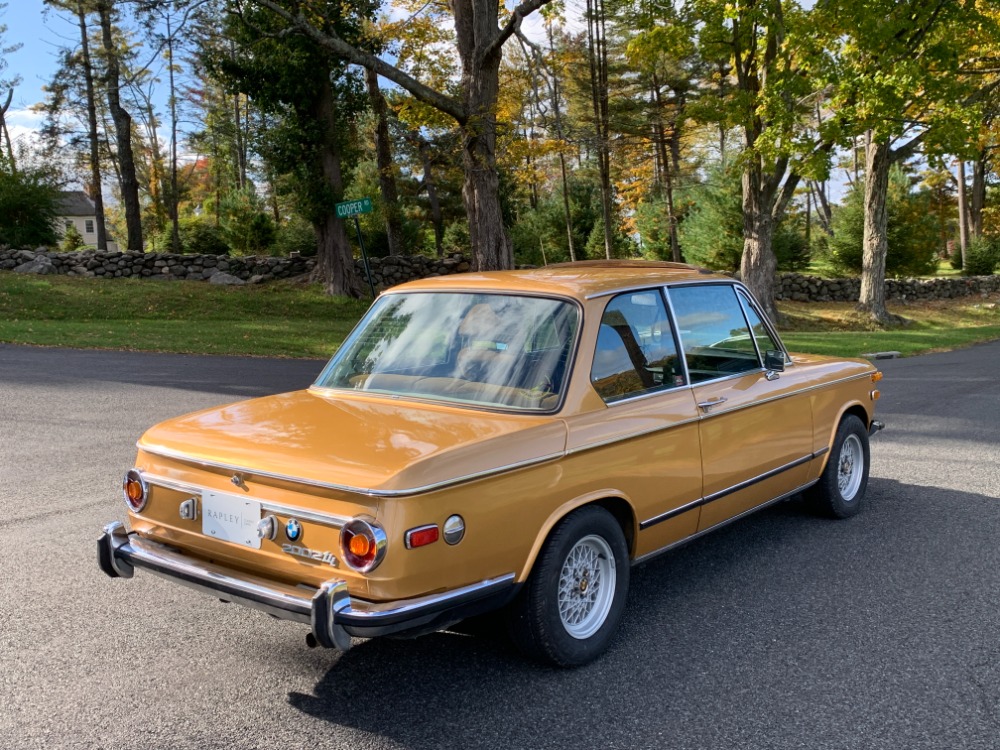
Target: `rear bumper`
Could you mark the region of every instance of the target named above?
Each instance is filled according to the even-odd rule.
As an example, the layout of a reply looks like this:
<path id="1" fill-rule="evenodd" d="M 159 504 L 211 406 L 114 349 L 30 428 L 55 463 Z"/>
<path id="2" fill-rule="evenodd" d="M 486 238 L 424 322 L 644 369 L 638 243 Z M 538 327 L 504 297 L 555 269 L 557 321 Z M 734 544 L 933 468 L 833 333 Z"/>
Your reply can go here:
<path id="1" fill-rule="evenodd" d="M 370 637 L 395 634 L 416 634 L 440 629 L 467 617 L 497 608 L 511 599 L 516 590 L 513 573 L 442 593 L 392 602 L 370 602 L 351 597 L 343 579 L 331 579 L 318 588 L 292 586 L 196 559 L 176 549 L 127 532 L 119 521 L 106 526 L 98 542 L 98 560 L 101 570 L 111 577 L 129 578 L 140 568 L 227 601 L 258 609 L 276 617 L 307 624 L 319 645 L 346 650 L 351 646 L 351 637 Z"/>

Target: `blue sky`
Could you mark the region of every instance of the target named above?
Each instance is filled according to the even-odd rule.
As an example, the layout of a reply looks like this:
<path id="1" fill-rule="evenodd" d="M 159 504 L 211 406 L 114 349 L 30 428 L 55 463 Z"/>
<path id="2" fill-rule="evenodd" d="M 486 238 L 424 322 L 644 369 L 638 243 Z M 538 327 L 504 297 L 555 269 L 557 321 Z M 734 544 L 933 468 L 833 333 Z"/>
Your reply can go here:
<path id="1" fill-rule="evenodd" d="M 22 43 L 22 48 L 6 58 L 8 64 L 3 77 L 20 75 L 23 80 L 15 90 L 14 97 L 8 117 L 8 125 L 12 130 L 12 136 L 33 128 L 40 118 L 27 110 L 43 99 L 42 86 L 49 82 L 57 67 L 56 56 L 60 47 L 72 44 L 77 28 L 68 21 L 65 14 L 46 9 L 41 0 L 7 0 L 7 6 L 0 14 L 0 23 L 8 27 L 4 39 L 7 45 Z"/>

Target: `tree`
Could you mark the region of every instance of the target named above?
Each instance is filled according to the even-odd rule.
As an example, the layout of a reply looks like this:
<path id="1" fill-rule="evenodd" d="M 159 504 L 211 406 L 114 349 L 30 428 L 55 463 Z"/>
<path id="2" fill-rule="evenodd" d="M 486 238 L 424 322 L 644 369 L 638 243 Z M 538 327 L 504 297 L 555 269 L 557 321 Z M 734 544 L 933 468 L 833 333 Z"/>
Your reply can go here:
<path id="1" fill-rule="evenodd" d="M 689 0 L 687 5 L 698 28 L 702 55 L 710 59 L 730 59 L 736 86 L 722 89 L 716 98 L 713 117 L 722 126 L 737 125 L 743 136 L 742 168 L 743 246 L 740 276 L 756 296 L 770 318 L 778 317 L 774 299 L 776 259 L 772 246 L 775 228 L 785 215 L 802 175 L 823 174 L 834 142 L 830 134 L 810 132 L 812 113 L 821 93 L 815 73 L 823 64 L 822 29 L 817 28 L 809 12 L 790 0 L 764 0 L 734 3 L 723 0 Z"/>
<path id="2" fill-rule="evenodd" d="M 64 66 L 73 65 L 83 77 L 87 132 L 89 179 L 88 194 L 94 204 L 96 220 L 96 247 L 102 251 L 107 249 L 106 225 L 102 186 L 101 149 L 100 140 L 101 134 L 98 123 L 94 67 L 91 55 L 87 18 L 92 9 L 92 4 L 79 0 L 45 0 L 46 4 L 75 16 L 80 36 L 79 56 L 66 55 Z"/>
<path id="3" fill-rule="evenodd" d="M 499 177 L 496 167 L 496 108 L 503 46 L 518 30 L 524 18 L 545 5 L 550 0 L 525 0 L 513 10 L 503 26 L 498 25 L 499 0 L 452 0 L 451 9 L 454 20 L 456 47 L 461 64 L 460 97 L 430 87 L 345 38 L 327 25 L 312 19 L 326 19 L 330 10 L 325 0 L 303 0 L 287 8 L 276 0 L 251 0 L 257 5 L 271 10 L 288 24 L 342 60 L 368 68 L 410 92 L 415 97 L 454 119 L 461 128 L 463 136 L 464 199 L 472 241 L 474 267 L 480 270 L 511 268 L 513 264 L 512 244 L 504 225 L 499 193 Z"/>
<path id="4" fill-rule="evenodd" d="M 132 117 L 123 107 L 121 101 L 121 89 L 122 83 L 120 57 L 121 53 L 112 31 L 115 10 L 113 0 L 97 0 L 96 6 L 99 17 L 106 64 L 105 82 L 109 109 L 115 126 L 119 180 L 127 227 L 126 250 L 142 252 L 143 248 L 142 213 L 132 140 Z"/>
<path id="5" fill-rule="evenodd" d="M 997 81 L 985 81 L 977 69 L 977 42 L 997 38 L 996 19 L 985 14 L 978 3 L 943 0 L 899 3 L 894 0 L 839 0 L 822 5 L 819 25 L 833 31 L 842 43 L 836 54 L 831 79 L 831 104 L 850 125 L 849 136 L 865 134 L 864 260 L 862 269 L 859 308 L 879 324 L 893 320 L 886 307 L 885 281 L 888 246 L 888 217 L 887 196 L 892 165 L 903 163 L 921 150 L 925 154 L 966 152 L 973 137 L 968 125 L 982 118 L 976 112 L 983 98 L 996 87 Z"/>
<path id="6" fill-rule="evenodd" d="M 28 167 L 15 172 L 0 171 L 0 244 L 15 247 L 31 247 L 56 244 L 57 239 L 55 228 L 56 211 L 59 193 L 48 172 Z"/>
<path id="7" fill-rule="evenodd" d="M 20 82 L 20 77 L 16 77 L 9 79 L 0 78 L 0 97 L 4 96 L 2 92 L 6 91 L 6 95 L 0 105 L 0 129 L 5 143 L 0 146 L 0 168 L 6 165 L 12 171 L 16 171 L 15 155 L 6 122 L 6 114 L 12 101 L 14 89 Z M 4 45 L 3 38 L 7 30 L 6 24 L 0 24 L 0 73 L 1 75 L 7 66 L 6 57 L 21 48 L 22 44 Z M 6 8 L 7 3 L 3 1 L 0 5 L 0 14 Z M 6 155 L 3 151 L 3 145 L 6 145 Z"/>
<path id="8" fill-rule="evenodd" d="M 231 89 L 253 98 L 255 105 L 272 117 L 269 127 L 261 131 L 257 145 L 272 170 L 285 176 L 302 215 L 313 223 L 319 241 L 317 272 L 330 294 L 358 297 L 362 294 L 343 220 L 336 218 L 334 203 L 343 200 L 354 119 L 366 104 L 361 82 L 347 71 L 347 66 L 309 36 L 280 34 L 279 18 L 259 9 L 242 9 L 227 17 L 227 32 L 232 42 L 231 50 L 205 49 L 202 56 L 208 66 Z M 325 30 L 342 38 L 361 40 L 361 26 L 367 20 L 352 11 L 340 16 L 341 4 L 327 9 Z"/>
<path id="9" fill-rule="evenodd" d="M 375 129 L 376 160 L 378 171 L 380 192 L 382 200 L 389 251 L 390 255 L 403 255 L 403 232 L 397 187 L 395 177 L 386 101 L 379 87 L 377 73 L 366 67 L 365 72 L 366 85 L 372 109 L 376 119 Z"/>

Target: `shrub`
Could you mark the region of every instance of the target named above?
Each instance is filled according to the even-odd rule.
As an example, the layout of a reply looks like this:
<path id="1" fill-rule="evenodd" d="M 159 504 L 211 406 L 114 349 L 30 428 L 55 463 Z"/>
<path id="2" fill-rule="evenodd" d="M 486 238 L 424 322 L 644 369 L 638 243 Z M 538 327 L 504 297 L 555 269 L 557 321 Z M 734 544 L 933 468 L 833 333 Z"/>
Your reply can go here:
<path id="1" fill-rule="evenodd" d="M 268 252 L 274 240 L 275 228 L 272 218 L 264 209 L 263 202 L 252 187 L 229 193 L 221 202 L 223 236 L 230 249 L 235 253 L 243 255 L 254 255 Z"/>
<path id="2" fill-rule="evenodd" d="M 582 259 L 601 259 L 606 258 L 606 253 L 603 217 L 599 217 L 595 223 L 586 244 L 583 254 L 577 254 Z M 618 227 L 615 227 L 612 236 L 612 258 L 621 259 L 634 257 L 637 253 L 636 245 L 630 238 L 621 233 Z"/>
<path id="3" fill-rule="evenodd" d="M 85 246 L 84 240 L 81 234 L 75 225 L 71 224 L 66 229 L 59 245 L 59 249 L 64 252 L 73 252 Z"/>
<path id="4" fill-rule="evenodd" d="M 912 192 L 909 177 L 897 164 L 891 171 L 887 196 L 887 238 L 886 275 L 895 277 L 930 275 L 936 270 L 939 232 L 937 220 L 930 208 L 927 195 Z M 839 271 L 854 274 L 861 274 L 863 257 L 864 217 L 864 186 L 858 184 L 847 194 L 844 204 L 835 212 L 833 224 L 834 235 L 830 242 L 832 262 Z"/>
<path id="5" fill-rule="evenodd" d="M 445 253 L 461 253 L 465 255 L 471 255 L 471 241 L 467 221 L 463 220 L 457 220 L 446 226 L 443 234 L 442 245 Z"/>
<path id="6" fill-rule="evenodd" d="M 287 256 L 294 252 L 298 253 L 303 256 L 315 256 L 318 251 L 317 236 L 312 224 L 299 216 L 292 216 L 289 220 L 280 225 L 277 230 L 271 252 L 275 255 Z"/>
<path id="7" fill-rule="evenodd" d="M 39 171 L 23 170 L 17 173 L 0 172 L 0 243 L 14 247 L 34 247 L 44 245 L 55 245 L 58 239 L 55 224 L 59 194 L 57 189 L 46 173 Z"/>
<path id="8" fill-rule="evenodd" d="M 717 168 L 711 171 L 707 181 L 684 192 L 684 200 L 692 205 L 679 227 L 679 238 L 683 255 L 688 262 L 714 269 L 737 272 L 740 268 L 744 243 L 741 177 L 734 171 L 725 171 Z M 772 237 L 772 248 L 777 260 L 777 269 L 785 271 L 801 270 L 809 266 L 810 248 L 795 223 L 788 221 L 775 226 Z"/>
<path id="9" fill-rule="evenodd" d="M 230 251 L 223 234 L 223 230 L 214 224 L 213 219 L 196 216 L 187 216 L 179 219 L 178 231 L 180 243 L 180 252 L 187 254 L 227 255 Z M 156 251 L 169 253 L 173 252 L 172 235 L 172 227 L 168 224 L 166 228 L 149 239 L 149 248 Z"/>
<path id="10" fill-rule="evenodd" d="M 963 275 L 970 276 L 984 276 L 994 274 L 1000 258 L 1000 243 L 986 238 L 974 238 L 966 250 L 966 261 Z"/>

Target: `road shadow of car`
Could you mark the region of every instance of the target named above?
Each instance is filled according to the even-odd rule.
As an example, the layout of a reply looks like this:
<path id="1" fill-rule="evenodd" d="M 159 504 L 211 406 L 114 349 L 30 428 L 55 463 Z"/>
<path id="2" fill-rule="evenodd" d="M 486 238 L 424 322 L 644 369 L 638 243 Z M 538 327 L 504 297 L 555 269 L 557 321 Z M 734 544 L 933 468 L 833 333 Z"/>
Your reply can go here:
<path id="1" fill-rule="evenodd" d="M 407 747 L 663 747 L 712 747 L 757 746 L 822 746 L 834 736 L 846 747 L 859 736 L 907 747 L 906 736 L 920 737 L 920 717 L 928 711 L 927 685 L 957 649 L 993 648 L 975 640 L 957 643 L 953 628 L 968 627 L 971 633 L 990 633 L 1000 626 L 1000 614 L 984 624 L 982 609 L 969 608 L 963 576 L 989 576 L 989 584 L 1000 596 L 1000 556 L 993 536 L 1000 527 L 1000 502 L 996 498 L 872 478 L 864 513 L 843 523 L 815 518 L 799 498 L 771 508 L 634 569 L 624 623 L 611 649 L 595 663 L 576 670 L 559 670 L 526 661 L 505 641 L 443 632 L 413 640 L 371 640 L 340 656 L 310 694 L 290 693 L 289 704 L 312 717 L 387 737 Z M 998 682 L 959 676 L 972 715 L 984 701 L 1000 707 Z M 875 718 L 888 701 L 895 716 L 912 704 L 910 719 Z M 866 702 L 875 709 L 859 717 L 842 707 Z M 953 711 L 955 696 L 938 697 Z M 957 536 L 968 544 L 942 543 Z"/>

